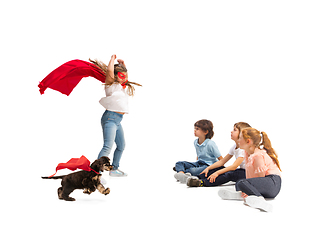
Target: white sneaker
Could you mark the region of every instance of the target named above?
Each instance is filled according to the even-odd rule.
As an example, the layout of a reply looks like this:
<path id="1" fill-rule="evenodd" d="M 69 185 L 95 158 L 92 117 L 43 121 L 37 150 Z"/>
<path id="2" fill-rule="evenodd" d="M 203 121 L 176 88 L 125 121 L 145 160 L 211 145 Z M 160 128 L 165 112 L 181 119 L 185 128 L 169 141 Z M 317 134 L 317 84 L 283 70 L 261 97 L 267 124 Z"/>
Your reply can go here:
<path id="1" fill-rule="evenodd" d="M 116 169 L 114 170 L 109 171 L 109 176 L 114 177 L 125 177 L 129 175 L 124 172 L 118 169 Z"/>
<path id="2" fill-rule="evenodd" d="M 245 204 L 251 207 L 259 209 L 266 212 L 271 212 L 273 207 L 272 206 L 271 204 L 267 203 L 267 201 L 261 196 L 254 196 L 252 195 L 245 198 Z"/>
<path id="3" fill-rule="evenodd" d="M 104 185 L 108 182 L 102 177 L 100 178 L 100 182 L 103 186 Z"/>
<path id="4" fill-rule="evenodd" d="M 180 182 L 185 184 L 187 180 L 187 178 L 191 176 L 191 174 L 189 173 L 184 173 L 180 172 L 175 174 L 174 175 L 175 179 Z"/>
<path id="5" fill-rule="evenodd" d="M 242 192 L 241 191 L 237 191 L 224 189 L 220 189 L 218 192 L 218 195 L 224 200 L 243 200 L 245 199 L 241 196 Z"/>

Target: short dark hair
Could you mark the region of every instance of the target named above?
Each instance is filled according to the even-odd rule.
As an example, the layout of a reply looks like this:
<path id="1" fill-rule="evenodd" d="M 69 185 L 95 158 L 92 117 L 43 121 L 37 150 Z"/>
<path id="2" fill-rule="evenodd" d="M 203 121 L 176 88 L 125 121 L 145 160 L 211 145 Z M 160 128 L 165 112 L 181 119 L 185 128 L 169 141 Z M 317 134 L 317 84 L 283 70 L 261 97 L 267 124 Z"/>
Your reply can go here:
<path id="1" fill-rule="evenodd" d="M 207 136 L 206 134 L 206 139 L 211 139 L 214 135 L 213 127 L 213 123 L 211 121 L 204 119 L 197 121 L 194 125 L 194 127 L 198 127 L 204 131 L 204 132 L 208 131 Z"/>

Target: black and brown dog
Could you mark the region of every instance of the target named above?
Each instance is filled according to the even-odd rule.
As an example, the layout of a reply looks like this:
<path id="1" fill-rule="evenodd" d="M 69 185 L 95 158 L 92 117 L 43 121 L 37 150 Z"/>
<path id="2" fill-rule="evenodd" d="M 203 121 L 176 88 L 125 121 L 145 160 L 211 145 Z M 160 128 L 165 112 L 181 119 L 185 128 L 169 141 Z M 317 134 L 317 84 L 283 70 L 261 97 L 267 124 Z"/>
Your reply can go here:
<path id="1" fill-rule="evenodd" d="M 51 177 L 42 177 L 42 179 L 62 179 L 61 183 L 62 187 L 58 188 L 58 195 L 59 199 L 62 199 L 68 201 L 75 201 L 75 199 L 69 196 L 75 189 L 84 189 L 84 193 L 89 194 L 93 193 L 97 188 L 101 194 L 106 195 L 110 193 L 110 189 L 108 188 L 105 189 L 101 182 L 100 183 L 101 174 L 98 174 L 93 171 L 80 171 L 66 175 Z M 102 157 L 99 159 L 94 161 L 90 166 L 91 168 L 97 172 L 108 171 L 112 170 L 112 165 L 110 165 L 110 159 L 107 157 Z"/>

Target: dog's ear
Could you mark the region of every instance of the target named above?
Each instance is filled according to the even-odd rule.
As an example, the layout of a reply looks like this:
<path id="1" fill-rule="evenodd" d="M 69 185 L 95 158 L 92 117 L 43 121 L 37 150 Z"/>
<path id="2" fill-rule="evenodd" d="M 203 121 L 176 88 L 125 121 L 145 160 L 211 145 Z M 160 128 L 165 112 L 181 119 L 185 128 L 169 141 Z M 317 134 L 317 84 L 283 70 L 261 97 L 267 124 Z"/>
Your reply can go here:
<path id="1" fill-rule="evenodd" d="M 105 156 L 103 156 L 98 160 L 102 160 L 104 162 L 110 162 L 110 161 L 109 157 Z"/>
<path id="2" fill-rule="evenodd" d="M 103 170 L 101 169 L 103 165 L 102 161 L 99 159 L 97 160 L 96 160 L 92 163 L 90 167 L 94 170 L 98 172 Z"/>

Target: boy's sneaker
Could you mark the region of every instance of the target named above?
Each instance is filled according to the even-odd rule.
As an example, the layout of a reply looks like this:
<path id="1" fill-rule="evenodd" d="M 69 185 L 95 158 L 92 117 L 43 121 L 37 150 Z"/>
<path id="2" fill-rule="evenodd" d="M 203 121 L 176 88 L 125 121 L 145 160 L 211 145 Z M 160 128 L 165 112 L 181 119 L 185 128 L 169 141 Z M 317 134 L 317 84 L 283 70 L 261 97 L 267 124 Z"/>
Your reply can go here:
<path id="1" fill-rule="evenodd" d="M 266 212 L 271 212 L 272 210 L 272 205 L 268 203 L 267 202 L 262 196 L 256 196 L 252 195 L 245 198 L 245 204 L 251 207 L 259 209 Z"/>
<path id="2" fill-rule="evenodd" d="M 109 172 L 109 176 L 114 177 L 127 177 L 125 176 L 129 175 L 124 172 L 118 169 L 114 169 L 110 171 Z"/>
<path id="3" fill-rule="evenodd" d="M 187 180 L 187 178 L 191 176 L 191 174 L 189 173 L 184 173 L 180 172 L 175 174 L 174 175 L 175 179 L 180 182 L 185 184 Z"/>
<path id="4" fill-rule="evenodd" d="M 192 177 L 188 177 L 187 180 L 187 186 L 192 187 L 201 187 L 203 186 L 203 182 L 196 177 L 194 176 L 190 176 Z"/>
<path id="5" fill-rule="evenodd" d="M 218 192 L 218 195 L 224 200 L 243 200 L 245 199 L 241 196 L 242 192 L 240 191 L 236 191 L 224 189 L 220 189 Z"/>

